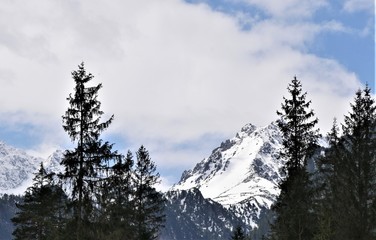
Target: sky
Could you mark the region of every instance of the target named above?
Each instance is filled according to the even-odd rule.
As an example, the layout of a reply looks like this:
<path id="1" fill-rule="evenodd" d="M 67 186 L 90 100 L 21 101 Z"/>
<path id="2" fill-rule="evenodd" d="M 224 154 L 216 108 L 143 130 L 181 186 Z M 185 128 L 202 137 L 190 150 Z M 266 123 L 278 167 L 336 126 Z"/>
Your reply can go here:
<path id="1" fill-rule="evenodd" d="M 319 121 L 319 126 L 323 134 L 329 130 L 334 117 L 340 121 L 347 112 L 356 90 L 367 84 L 375 90 L 375 9 L 373 0 L 139 0 L 108 0 L 4 0 L 0 4 L 0 140 L 37 156 L 46 157 L 57 148 L 65 149 L 74 146 L 62 128 L 62 116 L 69 105 L 66 99 L 73 90 L 74 84 L 71 74 L 81 62 L 85 63 L 86 70 L 94 75 L 92 85 L 103 83 L 99 98 L 106 118 L 114 114 L 115 121 L 101 137 L 115 144 L 115 148 L 124 154 L 128 149 L 135 152 L 142 143 L 147 148 L 161 175 L 163 189 L 178 181 L 183 170 L 191 168 L 205 157 L 224 140 L 232 137 L 247 123 L 264 126 L 277 119 L 276 111 L 280 108 L 283 96 L 288 96 L 286 87 L 295 75 L 301 81 Z"/>

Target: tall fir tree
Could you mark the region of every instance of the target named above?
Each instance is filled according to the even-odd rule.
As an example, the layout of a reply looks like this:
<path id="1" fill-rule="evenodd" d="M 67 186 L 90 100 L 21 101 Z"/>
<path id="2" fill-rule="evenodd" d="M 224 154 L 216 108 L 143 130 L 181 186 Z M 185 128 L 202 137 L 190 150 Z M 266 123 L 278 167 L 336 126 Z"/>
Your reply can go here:
<path id="1" fill-rule="evenodd" d="M 101 133 L 106 130 L 113 120 L 113 114 L 107 121 L 101 122 L 101 117 L 104 113 L 101 109 L 101 104 L 98 98 L 98 91 L 102 88 L 102 84 L 89 87 L 85 85 L 92 80 L 93 75 L 85 70 L 84 63 L 80 64 L 77 71 L 71 72 L 75 83 L 74 93 L 69 95 L 68 100 L 69 106 L 63 117 L 63 128 L 68 134 L 72 141 L 76 143 L 75 149 L 65 151 L 63 159 L 61 163 L 65 166 L 65 171 L 61 178 L 70 184 L 73 212 L 74 216 L 69 226 L 74 239 L 95 239 L 98 235 L 95 224 L 98 213 L 97 212 L 98 203 L 96 197 L 101 195 L 101 187 L 105 173 L 109 167 L 108 162 L 121 156 L 116 151 L 112 151 L 112 144 L 107 142 L 103 142 L 100 138 Z"/>
<path id="2" fill-rule="evenodd" d="M 311 101 L 306 100 L 306 92 L 303 93 L 301 82 L 295 77 L 288 86 L 288 91 L 292 98 L 283 98 L 282 111 L 276 111 L 281 118 L 277 122 L 279 128 L 282 134 L 282 143 L 283 147 L 280 153 L 280 157 L 287 160 L 285 168 L 286 177 L 280 184 L 280 194 L 276 202 L 273 207 L 277 217 L 272 227 L 271 239 L 286 240 L 294 239 L 299 240 L 303 239 L 306 240 L 312 239 L 313 235 L 312 223 L 314 219 L 312 212 L 312 207 L 313 189 L 311 180 L 306 168 L 308 159 L 312 156 L 317 146 L 317 141 L 319 137 L 319 130 L 314 128 L 319 119 L 314 118 L 314 112 L 310 108 Z"/>
<path id="3" fill-rule="evenodd" d="M 376 149 L 376 110 L 375 101 L 371 95 L 371 89 L 367 86 L 363 91 L 359 90 L 356 94 L 355 103 L 351 104 L 352 112 L 347 116 L 345 116 L 345 122 L 343 126 L 344 138 L 343 137 L 345 149 L 348 151 L 344 159 L 350 167 L 353 178 L 348 184 L 352 184 L 351 188 L 353 209 L 351 209 L 352 215 L 353 229 L 352 233 L 355 239 L 363 240 L 376 239 Z"/>
<path id="4" fill-rule="evenodd" d="M 357 91 L 354 102 L 350 105 L 352 110 L 345 117 L 344 124 L 342 125 L 343 135 L 338 141 L 334 143 L 330 151 L 336 151 L 335 155 L 329 155 L 323 159 L 336 160 L 331 162 L 332 168 L 332 173 L 327 180 L 331 185 L 331 198 L 326 199 L 331 203 L 335 224 L 333 224 L 333 239 L 354 239 L 365 240 L 376 239 L 376 134 L 376 110 L 375 101 L 371 95 L 371 90 L 367 85 L 365 89 Z"/>
<path id="5" fill-rule="evenodd" d="M 40 167 L 33 180 L 33 185 L 26 190 L 23 202 L 18 204 L 17 207 L 19 210 L 14 218 L 12 218 L 12 221 L 16 227 L 13 233 L 15 240 L 21 240 L 34 239 L 36 240 L 63 239 L 63 233 L 65 212 L 65 208 L 67 201 L 67 197 L 63 191 L 53 180 L 53 173 L 48 173 L 41 163 Z"/>
<path id="6" fill-rule="evenodd" d="M 157 239 L 161 227 L 162 227 L 165 220 L 164 212 L 164 200 L 162 194 L 155 189 L 155 185 L 159 182 L 159 173 L 156 172 L 156 167 L 154 163 L 150 158 L 149 154 L 145 147 L 141 146 L 137 152 L 137 160 L 134 172 L 134 186 L 135 190 L 134 201 L 134 206 L 135 234 L 135 239 L 140 240 L 152 240 Z"/>

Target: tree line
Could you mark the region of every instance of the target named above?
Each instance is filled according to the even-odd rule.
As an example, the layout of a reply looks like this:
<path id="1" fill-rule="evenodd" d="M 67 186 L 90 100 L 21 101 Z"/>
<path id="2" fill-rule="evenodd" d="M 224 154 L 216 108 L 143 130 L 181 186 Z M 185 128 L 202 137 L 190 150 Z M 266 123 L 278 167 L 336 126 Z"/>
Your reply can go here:
<path id="1" fill-rule="evenodd" d="M 344 122 L 340 124 L 334 119 L 332 128 L 326 137 L 328 147 L 321 147 L 318 142 L 322 137 L 317 126 L 319 120 L 310 107 L 311 101 L 306 100 L 307 92 L 303 91 L 301 82 L 295 77 L 288 86 L 289 98 L 283 97 L 281 108 L 277 113 L 279 117 L 277 124 L 282 134 L 282 147 L 278 158 L 287 160 L 283 170 L 285 177 L 279 184 L 280 193 L 272 207 L 274 218 L 270 220 L 271 230 L 262 238 L 270 240 L 376 240 L 376 104 L 368 85 L 363 89 L 358 90 L 355 95 L 354 102 L 350 104 L 350 110 L 344 118 Z M 236 227 L 233 232 L 231 240 L 245 240 L 250 239 L 240 227 Z M 315 170 L 308 170 L 308 162 L 314 162 Z"/>
<path id="2" fill-rule="evenodd" d="M 367 240 L 376 239 L 376 122 L 375 101 L 372 96 L 371 89 L 367 86 L 357 91 L 349 112 L 340 125 L 334 119 L 332 128 L 326 137 L 329 147 L 324 149 L 318 145 L 318 141 L 321 136 L 316 126 L 319 121 L 310 107 L 311 101 L 306 100 L 307 93 L 303 92 L 301 82 L 295 77 L 288 86 L 289 98 L 283 98 L 281 110 L 276 113 L 281 117 L 277 122 L 283 136 L 283 146 L 279 157 L 287 159 L 284 170 L 287 177 L 279 183 L 280 193 L 273 207 L 276 216 L 272 225 L 268 239 L 275 240 Z M 313 159 L 316 165 L 316 170 L 312 172 L 307 170 L 307 162 Z"/>
<path id="3" fill-rule="evenodd" d="M 63 128 L 75 145 L 74 149 L 66 150 L 61 163 L 65 170 L 61 173 L 48 172 L 42 164 L 33 181 L 33 185 L 26 190 L 24 200 L 16 206 L 20 209 L 12 220 L 16 227 L 13 233 L 16 240 L 27 239 L 129 239 L 142 240 L 157 239 L 165 217 L 163 213 L 164 200 L 162 195 L 155 188 L 155 184 L 159 182 L 159 174 L 145 147 L 141 146 L 136 153 L 136 160 L 130 151 L 124 156 L 113 149 L 113 144 L 102 140 L 101 135 L 113 121 L 113 115 L 105 121 L 101 120 L 103 113 L 97 94 L 103 85 L 86 86 L 94 76 L 86 72 L 83 62 L 72 74 L 75 84 L 74 93 L 67 98 L 69 106 L 63 117 Z M 339 124 L 334 120 L 332 129 L 326 137 L 329 147 L 324 148 L 317 143 L 321 137 L 317 127 L 318 121 L 300 81 L 295 77 L 288 86 L 289 97 L 283 97 L 281 108 L 277 113 L 279 117 L 277 124 L 282 134 L 282 147 L 279 157 L 286 160 L 284 171 L 285 177 L 279 184 L 280 194 L 272 207 L 276 217 L 271 221 L 271 232 L 263 238 L 271 240 L 376 240 L 376 106 L 369 86 L 357 91 L 349 113 L 344 117 L 344 122 Z M 245 232 L 240 228 L 235 228 L 231 239 L 249 239 Z M 316 170 L 312 172 L 307 167 L 310 161 L 315 162 Z"/>
<path id="4" fill-rule="evenodd" d="M 163 213 L 164 201 L 162 194 L 155 189 L 155 185 L 159 182 L 159 174 L 156 170 L 156 165 L 151 159 L 146 148 L 142 145 L 136 153 L 136 160 L 130 151 L 124 156 L 113 149 L 113 144 L 101 140 L 101 133 L 107 129 L 114 119 L 113 115 L 104 122 L 101 118 L 104 113 L 101 109 L 101 104 L 97 97 L 102 85 L 88 86 L 93 77 L 92 73 L 87 73 L 83 63 L 78 66 L 78 70 L 71 73 L 75 83 L 74 93 L 67 98 L 70 105 L 63 116 L 63 127 L 76 147 L 65 151 L 61 163 L 64 168 L 62 173 L 47 172 L 42 163 L 34 178 L 32 186 L 26 190 L 23 201 L 17 204 L 18 211 L 12 221 L 16 226 L 13 235 L 16 240 L 36 239 L 40 240 L 64 239 L 81 240 L 110 239 L 149 240 L 158 238 L 159 229 L 163 226 L 165 217 Z"/>

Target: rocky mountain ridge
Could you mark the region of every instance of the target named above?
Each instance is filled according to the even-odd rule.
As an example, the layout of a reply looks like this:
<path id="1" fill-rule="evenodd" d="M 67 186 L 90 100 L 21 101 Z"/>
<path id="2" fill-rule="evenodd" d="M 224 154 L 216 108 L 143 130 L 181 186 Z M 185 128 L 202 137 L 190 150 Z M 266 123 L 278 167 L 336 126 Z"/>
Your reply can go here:
<path id="1" fill-rule="evenodd" d="M 19 195 L 24 193 L 27 187 L 31 185 L 34 174 L 38 169 L 41 163 L 43 163 L 46 169 L 56 172 L 61 171 L 60 161 L 63 154 L 61 150 L 57 150 L 53 153 L 46 159 L 35 157 L 28 154 L 24 151 L 11 146 L 3 142 L 0 142 L 0 194 L 14 194 Z"/>
<path id="2" fill-rule="evenodd" d="M 257 227 L 260 216 L 262 210 L 269 209 L 279 193 L 277 185 L 284 176 L 282 170 L 285 161 L 278 158 L 278 153 L 281 147 L 281 135 L 275 123 L 271 123 L 270 125 L 258 128 L 250 123 L 246 125 L 238 132 L 234 138 L 222 142 L 218 148 L 214 149 L 211 155 L 200 162 L 192 169 L 184 172 L 179 183 L 173 186 L 172 190 L 187 190 L 193 188 L 199 189 L 203 196 L 219 203 L 236 214 L 240 218 L 249 226 L 253 228 Z"/>
<path id="3" fill-rule="evenodd" d="M 229 239 L 233 228 L 240 225 L 249 230 L 259 229 L 252 237 L 257 240 L 266 231 L 263 227 L 270 217 L 270 207 L 279 193 L 277 186 L 279 181 L 284 177 L 281 171 L 284 161 L 277 157 L 281 144 L 281 135 L 276 125 L 272 123 L 264 127 L 257 127 L 251 124 L 246 125 L 232 138 L 221 143 L 219 147 L 213 150 L 211 155 L 200 162 L 192 169 L 185 171 L 182 175 L 181 180 L 165 193 L 166 203 L 166 222 L 165 227 L 162 231 L 160 240 L 178 240 L 182 239 L 197 240 L 221 240 Z M 19 150 L 0 142 L 0 163 L 4 166 L 0 171 L 0 193 L 11 193 L 22 194 L 31 183 L 33 176 L 42 161 L 46 168 L 59 173 L 62 169 L 60 162 L 63 155 L 62 151 L 56 151 L 47 159 L 35 158 Z"/>

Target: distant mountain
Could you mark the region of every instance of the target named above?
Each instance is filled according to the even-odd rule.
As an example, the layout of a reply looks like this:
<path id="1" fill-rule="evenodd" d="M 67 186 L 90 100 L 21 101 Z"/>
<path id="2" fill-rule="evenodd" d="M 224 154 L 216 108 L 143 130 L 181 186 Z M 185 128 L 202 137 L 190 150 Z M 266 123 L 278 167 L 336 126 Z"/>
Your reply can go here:
<path id="1" fill-rule="evenodd" d="M 54 152 L 51 156 L 46 159 L 39 158 L 28 155 L 27 153 L 21 150 L 8 145 L 3 142 L 0 142 L 0 194 L 23 194 L 27 187 L 31 185 L 34 174 L 38 169 L 42 161 L 46 169 L 52 170 L 57 172 L 61 171 L 60 161 L 62 156 L 62 151 L 58 150 Z"/>
<path id="2" fill-rule="evenodd" d="M 279 193 L 277 185 L 284 176 L 282 170 L 285 161 L 282 159 L 278 159 L 278 153 L 281 146 L 281 134 L 275 124 L 271 123 L 270 125 L 258 128 L 251 124 L 246 125 L 238 132 L 234 138 L 222 142 L 218 148 L 214 149 L 211 155 L 200 162 L 192 169 L 184 172 L 179 183 L 172 187 L 172 191 L 185 190 L 196 188 L 201 192 L 203 197 L 207 199 L 211 199 L 220 204 L 245 222 L 244 223 L 253 228 L 257 227 L 260 220 L 260 215 L 269 215 L 265 211 L 269 209 Z"/>
<path id="3" fill-rule="evenodd" d="M 28 154 L 24 151 L 8 145 L 0 141 L 0 217 L 0 240 L 7 240 L 12 239 L 12 234 L 14 227 L 11 219 L 15 214 L 17 210 L 16 203 L 22 201 L 22 197 L 10 195 L 7 194 L 23 195 L 26 189 L 32 184 L 32 180 L 39 167 L 41 162 L 44 164 L 45 168 L 51 171 L 58 172 L 62 170 L 60 163 L 63 153 L 61 150 L 57 150 L 46 159 L 34 157 Z"/>
<path id="4" fill-rule="evenodd" d="M 247 229 L 258 229 L 253 235 L 253 239 L 261 239 L 260 236 L 267 231 L 271 215 L 270 208 L 279 193 L 277 185 L 284 176 L 281 170 L 285 160 L 277 158 L 281 143 L 281 135 L 276 125 L 273 123 L 267 126 L 258 128 L 251 124 L 246 125 L 232 138 L 221 143 L 219 147 L 213 150 L 211 155 L 200 162 L 192 169 L 184 172 L 180 181 L 165 194 L 166 202 L 166 222 L 165 227 L 162 231 L 160 240 L 228 240 L 233 228 L 240 225 Z M 0 193 L 8 193 L 23 194 L 26 188 L 31 185 L 33 175 L 37 170 L 42 161 L 46 168 L 55 172 L 59 172 L 63 170 L 60 164 L 63 155 L 63 151 L 56 151 L 47 159 L 33 157 L 22 151 L 0 142 L 0 164 L 4 167 L 0 168 Z"/>

